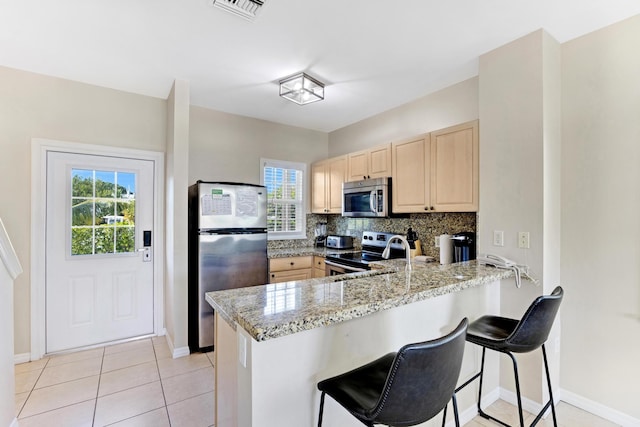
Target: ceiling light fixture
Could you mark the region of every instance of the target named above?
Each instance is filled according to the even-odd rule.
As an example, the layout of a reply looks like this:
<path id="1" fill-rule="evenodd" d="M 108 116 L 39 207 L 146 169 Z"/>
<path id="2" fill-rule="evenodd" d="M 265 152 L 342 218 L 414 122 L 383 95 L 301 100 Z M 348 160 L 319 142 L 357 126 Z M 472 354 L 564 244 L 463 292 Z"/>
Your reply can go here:
<path id="1" fill-rule="evenodd" d="M 255 20 L 258 13 L 264 5 L 265 0 L 209 0 L 209 3 L 216 7 L 251 21 Z"/>
<path id="2" fill-rule="evenodd" d="M 324 99 L 324 84 L 303 72 L 286 78 L 279 82 L 280 88 L 280 96 L 298 104 L 303 105 L 319 101 Z"/>

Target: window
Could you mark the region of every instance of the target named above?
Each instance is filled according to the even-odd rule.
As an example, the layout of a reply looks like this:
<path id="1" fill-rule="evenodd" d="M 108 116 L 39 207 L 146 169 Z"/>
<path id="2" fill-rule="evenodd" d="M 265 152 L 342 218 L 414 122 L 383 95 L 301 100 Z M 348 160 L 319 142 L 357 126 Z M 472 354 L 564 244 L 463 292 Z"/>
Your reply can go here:
<path id="1" fill-rule="evenodd" d="M 71 169 L 71 192 L 72 196 L 70 209 L 71 221 L 71 255 L 84 255 L 130 253 L 135 252 L 135 174 L 127 172 Z"/>
<path id="2" fill-rule="evenodd" d="M 267 226 L 269 239 L 299 239 L 306 238 L 305 193 L 306 164 L 302 163 L 262 159 L 262 183 L 267 189 Z"/>

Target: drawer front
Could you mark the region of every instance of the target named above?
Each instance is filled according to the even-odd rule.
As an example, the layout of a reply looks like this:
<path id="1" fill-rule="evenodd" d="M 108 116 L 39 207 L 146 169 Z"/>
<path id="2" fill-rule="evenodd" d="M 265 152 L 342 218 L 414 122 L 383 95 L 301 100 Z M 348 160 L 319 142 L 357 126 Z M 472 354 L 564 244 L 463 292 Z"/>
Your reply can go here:
<path id="1" fill-rule="evenodd" d="M 325 258 L 320 256 L 314 256 L 314 268 L 319 269 L 325 270 Z"/>
<path id="2" fill-rule="evenodd" d="M 286 271 L 291 270 L 301 269 L 312 268 L 313 264 L 313 256 L 303 256 L 301 257 L 275 258 L 271 259 L 269 264 L 270 268 L 270 272 Z"/>
<path id="3" fill-rule="evenodd" d="M 304 280 L 312 278 L 312 271 L 311 267 L 306 269 L 301 269 L 285 271 L 275 272 L 270 273 L 269 277 L 270 279 L 270 283 L 278 283 L 282 282 L 293 281 Z"/>

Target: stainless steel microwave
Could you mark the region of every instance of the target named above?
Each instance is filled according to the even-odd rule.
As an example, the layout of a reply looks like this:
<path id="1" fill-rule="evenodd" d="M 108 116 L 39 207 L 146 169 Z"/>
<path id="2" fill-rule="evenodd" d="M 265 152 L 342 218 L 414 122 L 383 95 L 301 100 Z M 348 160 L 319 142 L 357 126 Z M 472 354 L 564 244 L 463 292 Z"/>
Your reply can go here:
<path id="1" fill-rule="evenodd" d="M 387 217 L 390 213 L 391 192 L 390 178 L 378 178 L 374 179 L 343 183 L 342 208 L 342 216 L 347 217 Z"/>

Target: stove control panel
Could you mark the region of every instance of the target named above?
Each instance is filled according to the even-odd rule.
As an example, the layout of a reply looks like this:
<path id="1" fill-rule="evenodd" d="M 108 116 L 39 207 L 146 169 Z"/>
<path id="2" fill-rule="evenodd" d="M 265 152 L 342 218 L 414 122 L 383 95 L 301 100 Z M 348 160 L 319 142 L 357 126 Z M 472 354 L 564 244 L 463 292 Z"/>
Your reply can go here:
<path id="1" fill-rule="evenodd" d="M 370 247 L 385 248 L 389 239 L 396 234 L 394 233 L 377 232 L 369 231 L 363 231 L 362 243 L 363 247 L 370 246 Z M 402 244 L 396 241 L 391 244 L 392 249 L 402 249 Z"/>

